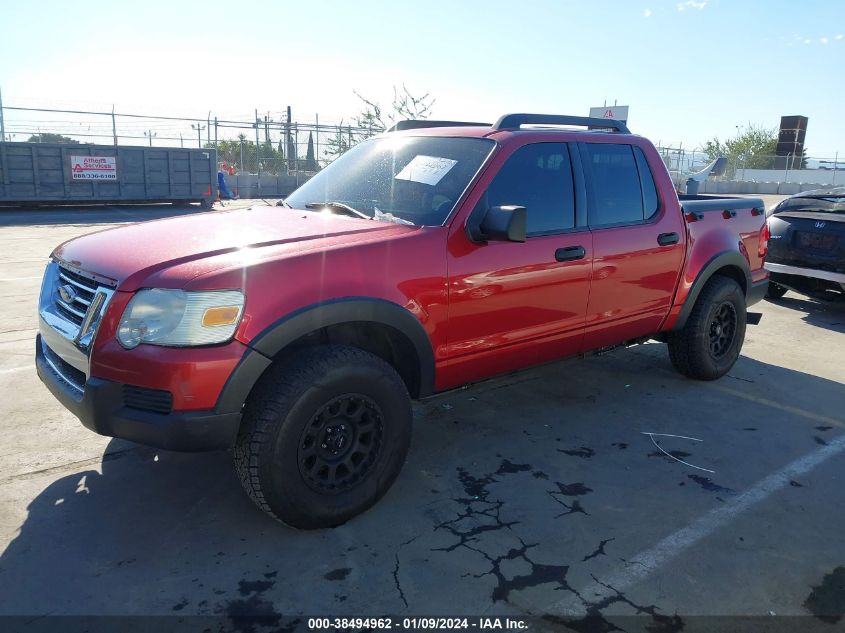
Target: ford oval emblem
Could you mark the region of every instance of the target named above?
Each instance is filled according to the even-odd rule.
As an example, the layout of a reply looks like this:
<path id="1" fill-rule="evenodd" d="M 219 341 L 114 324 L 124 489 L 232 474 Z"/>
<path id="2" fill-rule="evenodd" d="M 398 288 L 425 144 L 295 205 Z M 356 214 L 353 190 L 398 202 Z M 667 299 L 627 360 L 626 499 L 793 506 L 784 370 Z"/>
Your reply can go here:
<path id="1" fill-rule="evenodd" d="M 69 304 L 73 302 L 78 296 L 76 291 L 71 284 L 66 284 L 59 288 L 58 292 L 63 301 Z"/>
<path id="2" fill-rule="evenodd" d="M 820 229 L 825 227 L 826 223 L 823 221 L 817 221 L 815 224 L 815 228 L 819 228 Z"/>

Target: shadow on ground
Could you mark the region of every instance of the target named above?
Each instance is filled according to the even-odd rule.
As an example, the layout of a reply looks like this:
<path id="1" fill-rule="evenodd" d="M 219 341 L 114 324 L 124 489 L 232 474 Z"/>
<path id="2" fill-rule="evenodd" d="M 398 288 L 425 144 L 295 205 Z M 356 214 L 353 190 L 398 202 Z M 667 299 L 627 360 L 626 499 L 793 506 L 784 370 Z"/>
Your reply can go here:
<path id="1" fill-rule="evenodd" d="M 708 604 L 708 586 L 722 586 L 726 580 L 707 577 L 709 566 L 655 569 L 663 590 L 621 591 L 597 604 L 578 590 L 612 572 L 623 561 L 737 495 L 786 463 L 815 450 L 840 431 L 773 408 L 762 423 L 760 404 L 732 396 L 719 386 L 740 384 L 727 378 L 716 384 L 688 381 L 670 372 L 662 345 L 649 345 L 585 361 L 566 361 L 448 394 L 417 405 L 413 449 L 398 483 L 372 511 L 335 530 L 295 532 L 266 517 L 243 495 L 226 452 L 179 455 L 112 441 L 98 467 L 81 468 L 55 479 L 49 472 L 25 475 L 3 485 L 29 500 L 27 519 L 0 559 L 0 614 L 61 615 L 155 614 L 264 617 L 272 626 L 282 615 L 408 613 L 539 613 L 566 597 L 580 601 L 591 618 L 602 622 L 614 612 L 638 614 L 678 631 L 677 609 L 684 609 L 687 583 L 695 604 Z M 750 392 L 789 388 L 833 412 L 845 399 L 844 385 L 743 357 L 736 369 Z M 796 487 L 760 519 L 771 537 L 791 544 L 799 528 L 805 541 L 813 543 L 813 525 L 840 525 L 845 514 L 840 504 L 815 509 L 805 496 L 809 487 Z M 745 580 L 734 588 L 739 596 L 770 581 L 781 594 L 790 592 L 797 610 L 824 575 L 808 563 L 785 578 L 767 576 L 776 559 L 761 551 L 751 589 Z M 717 471 L 707 476 L 657 452 L 643 431 L 693 436 L 704 440 L 696 445 L 665 446 L 684 451 L 685 460 Z M 710 563 L 729 562 L 737 545 L 706 542 Z M 821 542 L 818 551 L 829 560 L 829 543 Z"/>
<path id="2" fill-rule="evenodd" d="M 791 292 L 787 295 L 777 300 L 768 300 L 773 303 L 803 313 L 802 319 L 809 324 L 845 334 L 845 296 L 836 297 L 832 300 L 821 300 L 811 298 Z"/>

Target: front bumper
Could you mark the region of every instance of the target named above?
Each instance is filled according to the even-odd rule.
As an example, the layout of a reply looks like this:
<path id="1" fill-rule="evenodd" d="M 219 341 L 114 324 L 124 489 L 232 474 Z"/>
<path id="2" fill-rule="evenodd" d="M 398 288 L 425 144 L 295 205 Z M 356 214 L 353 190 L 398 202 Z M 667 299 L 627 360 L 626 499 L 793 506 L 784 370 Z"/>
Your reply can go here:
<path id="1" fill-rule="evenodd" d="M 81 385 L 75 380 L 74 369 L 64 364 L 43 342 L 40 333 L 36 338 L 36 366 L 38 375 L 52 394 L 88 428 L 102 435 L 120 438 L 164 449 L 182 451 L 203 451 L 229 448 L 234 444 L 241 418 L 240 408 L 233 412 L 203 411 L 156 413 L 125 407 L 123 396 L 123 383 L 90 377 Z"/>

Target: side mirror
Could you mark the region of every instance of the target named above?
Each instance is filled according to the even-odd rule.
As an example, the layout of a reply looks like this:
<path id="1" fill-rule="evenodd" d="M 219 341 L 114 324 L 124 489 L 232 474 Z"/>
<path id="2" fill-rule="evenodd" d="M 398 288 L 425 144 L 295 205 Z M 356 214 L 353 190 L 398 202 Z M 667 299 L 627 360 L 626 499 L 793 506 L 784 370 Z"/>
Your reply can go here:
<path id="1" fill-rule="evenodd" d="M 525 206 L 511 205 L 489 207 L 479 227 L 481 240 L 492 241 L 503 241 L 526 242 L 527 211 Z"/>

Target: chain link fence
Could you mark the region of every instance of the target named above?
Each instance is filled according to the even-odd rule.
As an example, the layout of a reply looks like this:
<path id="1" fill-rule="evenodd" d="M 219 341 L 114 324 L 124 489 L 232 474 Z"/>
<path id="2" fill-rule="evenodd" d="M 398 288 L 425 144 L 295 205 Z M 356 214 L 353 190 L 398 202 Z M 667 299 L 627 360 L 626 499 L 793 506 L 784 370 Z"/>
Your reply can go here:
<path id="1" fill-rule="evenodd" d="M 716 183 L 740 183 L 739 187 L 718 187 L 719 192 L 736 189 L 738 193 L 757 193 L 760 187 L 753 184 L 783 184 L 796 185 L 784 188 L 784 194 L 794 189 L 803 190 L 828 186 L 845 186 L 845 154 L 841 160 L 838 153 L 828 157 L 797 155 L 753 155 L 729 157 L 723 173 L 709 178 L 710 187 L 704 187 L 703 191 L 717 190 Z M 680 147 L 657 147 L 659 152 L 676 185 L 682 188 L 691 175 L 706 168 L 714 157 L 700 149 L 687 149 Z M 767 192 L 772 187 L 763 187 Z"/>
<path id="2" fill-rule="evenodd" d="M 354 126 L 340 122 L 321 122 L 318 114 L 311 119 L 294 120 L 290 108 L 275 112 L 254 110 L 253 115 L 218 117 L 210 111 L 205 118 L 180 117 L 107 111 L 64 109 L 26 106 L 4 103 L 0 95 L 0 142 L 55 142 L 89 144 L 142 145 L 153 147 L 193 147 L 217 149 L 219 158 L 231 172 L 258 175 L 286 175 L 313 174 L 360 140 L 374 134 L 376 130 Z"/>
<path id="3" fill-rule="evenodd" d="M 321 121 L 318 113 L 311 119 L 295 119 L 290 108 L 263 112 L 255 109 L 249 114 L 220 116 L 210 110 L 205 117 L 182 117 L 107 111 L 51 108 L 4 103 L 0 93 L 0 141 L 32 141 L 129 145 L 146 145 L 150 147 L 189 147 L 214 148 L 230 173 L 274 176 L 291 175 L 306 177 L 318 171 L 354 144 L 379 131 L 342 122 Z M 730 159 L 723 174 L 707 182 L 794 183 L 805 185 L 845 185 L 845 154 L 840 161 L 838 153 L 831 157 L 789 156 L 738 156 Z M 705 168 L 712 158 L 700 148 L 660 146 L 658 150 L 675 183 L 681 188 L 690 175 Z"/>

